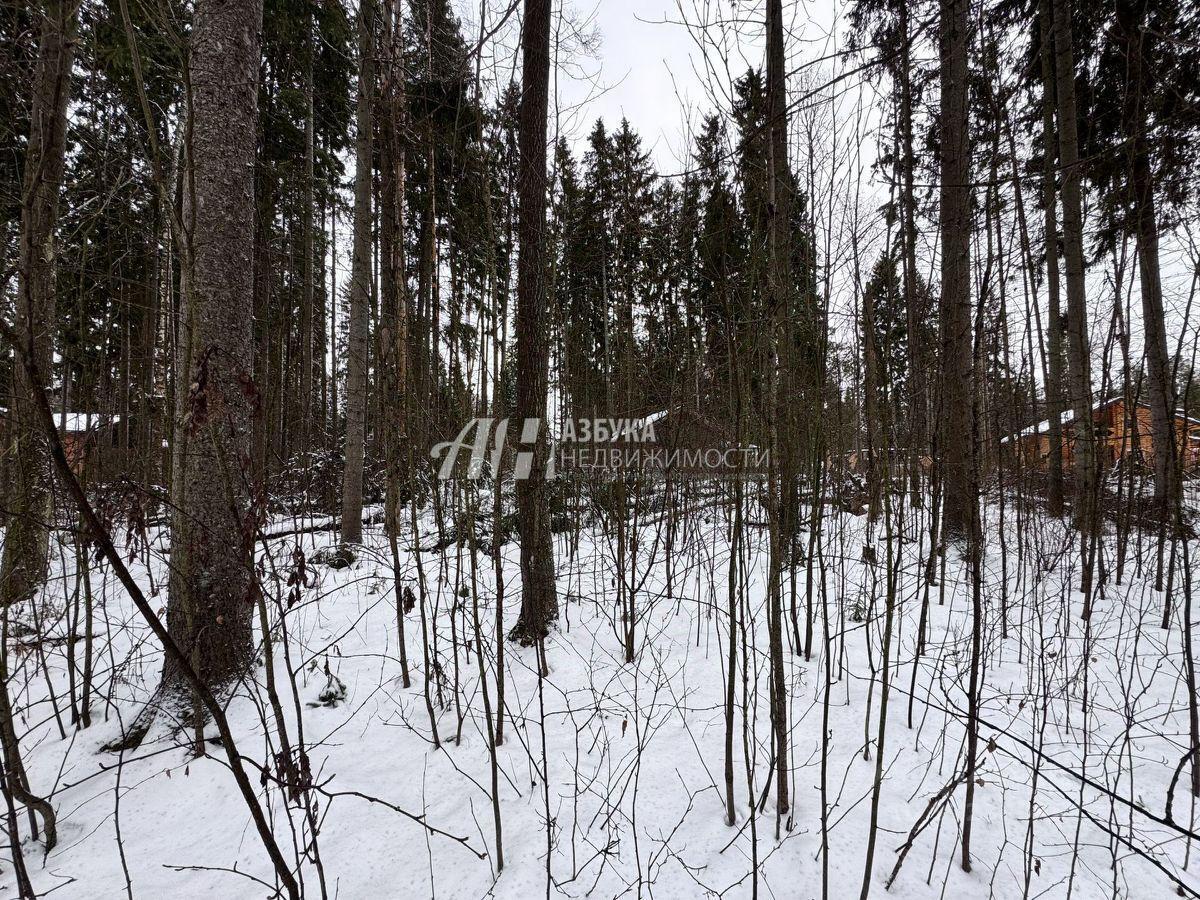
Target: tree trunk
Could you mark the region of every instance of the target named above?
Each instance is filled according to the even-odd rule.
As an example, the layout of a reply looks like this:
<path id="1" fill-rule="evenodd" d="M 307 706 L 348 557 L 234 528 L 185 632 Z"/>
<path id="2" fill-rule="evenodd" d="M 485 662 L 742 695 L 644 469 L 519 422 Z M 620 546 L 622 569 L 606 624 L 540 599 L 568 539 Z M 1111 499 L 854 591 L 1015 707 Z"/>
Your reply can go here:
<path id="1" fill-rule="evenodd" d="M 329 400 L 324 423 L 329 435 L 331 445 L 337 430 L 340 403 L 339 398 L 339 372 L 337 346 L 339 293 L 338 286 L 337 248 L 338 244 L 338 204 L 335 194 L 330 203 L 330 234 L 329 243 L 331 250 L 329 255 L 330 265 L 329 312 L 330 317 L 329 326 L 330 341 L 334 351 L 329 378 Z"/>
<path id="2" fill-rule="evenodd" d="M 368 316 L 372 279 L 372 214 L 371 210 L 373 151 L 372 106 L 374 87 L 374 0 L 362 0 L 359 17 L 359 71 L 356 119 L 357 132 L 352 264 L 351 278 L 346 386 L 345 390 L 346 434 L 340 539 L 343 544 L 358 544 L 362 539 L 363 473 L 366 425 Z"/>
<path id="3" fill-rule="evenodd" d="M 769 131 L 769 204 L 768 209 L 769 271 L 769 295 L 772 335 L 770 372 L 766 373 L 772 386 L 772 475 L 770 487 L 770 569 L 768 574 L 769 640 L 771 666 L 771 720 L 774 733 L 778 814 L 789 811 L 787 693 L 783 656 L 783 613 L 782 594 L 783 572 L 792 538 L 790 495 L 795 491 L 794 451 L 795 437 L 786 426 L 793 404 L 791 371 L 794 325 L 790 318 L 791 260 L 790 244 L 791 186 L 788 164 L 786 83 L 781 0 L 767 0 L 767 38 L 766 83 Z"/>
<path id="4" fill-rule="evenodd" d="M 185 188 L 191 222 L 192 265 L 185 298 L 187 307 L 182 340 L 188 347 L 179 383 L 191 385 L 182 403 L 183 421 L 176 435 L 182 443 L 174 486 L 177 514 L 172 531 L 168 629 L 176 644 L 191 652 L 191 661 L 204 683 L 218 689 L 240 675 L 252 661 L 252 556 L 256 527 L 250 468 L 251 427 L 260 400 L 253 381 L 254 181 L 261 4 L 256 0 L 198 0 L 194 13 L 190 62 L 192 91 L 190 169 Z M 163 687 L 181 689 L 184 677 L 168 656 L 164 664 Z"/>
<path id="5" fill-rule="evenodd" d="M 1071 13 L 1067 0 L 1052 0 L 1053 13 L 1058 115 L 1059 153 L 1063 172 L 1062 191 L 1064 246 L 1068 308 L 1067 319 L 1070 389 L 1070 408 L 1074 411 L 1073 454 L 1076 481 L 1074 519 L 1077 526 L 1088 531 L 1095 527 L 1094 507 L 1096 480 L 1094 426 L 1091 409 L 1090 355 L 1088 335 L 1084 272 L 1083 229 L 1074 64 L 1071 28 Z"/>
<path id="6" fill-rule="evenodd" d="M 52 0 L 40 9 L 42 20 L 32 94 L 29 138 L 24 162 L 17 298 L 15 304 L 16 334 L 31 346 L 36 367 L 43 380 L 49 373 L 55 325 L 55 235 L 64 170 L 66 117 L 79 4 L 74 0 Z M 9 515 L 0 570 L 0 606 L 30 598 L 46 577 L 51 468 L 48 447 L 33 404 L 33 393 L 47 386 L 31 384 L 23 366 L 13 366 L 12 399 L 8 429 L 11 491 L 6 500 Z"/>
<path id="7" fill-rule="evenodd" d="M 386 113 L 381 124 L 383 138 L 381 190 L 384 206 L 381 224 L 382 271 L 381 360 L 383 383 L 383 442 L 387 472 L 385 510 L 385 522 L 393 571 L 393 583 L 396 596 L 399 649 L 403 684 L 407 687 L 410 681 L 405 634 L 405 611 L 401 588 L 399 541 L 401 514 L 409 499 L 412 450 L 408 432 L 408 406 L 411 398 L 408 377 L 408 299 L 404 245 L 406 193 L 406 156 L 403 135 L 406 98 L 403 59 L 403 0 L 386 0 L 383 10 L 383 27 L 388 42 L 383 90 Z"/>
<path id="8" fill-rule="evenodd" d="M 546 221 L 546 150 L 551 0 L 525 0 L 522 30 L 522 88 L 519 112 L 518 228 L 519 232 L 517 333 L 516 418 L 522 432 L 532 420 L 536 420 L 532 462 L 527 478 L 517 478 L 516 491 L 521 558 L 522 598 L 520 615 L 510 637 L 528 645 L 545 636 L 558 611 L 546 472 L 548 445 L 545 419 L 549 353 L 547 328 L 545 271 Z"/>
<path id="9" fill-rule="evenodd" d="M 55 236 L 64 173 L 66 120 L 79 2 L 52 0 L 37 9 L 42 18 L 32 92 L 29 135 L 24 162 L 15 323 L 15 335 L 24 343 L 37 374 L 36 382 L 24 365 L 14 365 L 8 436 L 11 493 L 5 499 L 9 514 L 0 564 L 0 606 L 4 607 L 0 638 L 7 644 L 0 648 L 0 740 L 4 761 L 0 777 L 10 809 L 10 842 L 18 840 L 11 799 L 19 800 L 29 811 L 32 838 L 38 837 L 34 811 L 41 815 L 48 852 L 57 842 L 56 814 L 48 801 L 33 794 L 22 758 L 9 691 L 7 606 L 33 597 L 47 575 L 49 533 L 47 524 L 53 514 L 50 490 L 52 471 L 47 437 L 35 402 L 44 393 L 51 361 L 55 326 Z"/>
<path id="10" fill-rule="evenodd" d="M 1155 496 L 1165 514 L 1174 507 L 1177 489 L 1177 448 L 1173 428 L 1174 395 L 1165 330 L 1154 181 L 1147 138 L 1147 116 L 1143 99 L 1147 90 L 1144 80 L 1144 2 L 1121 0 L 1116 8 L 1118 30 L 1124 46 L 1127 80 L 1123 122 L 1128 141 L 1143 320 L 1148 402 L 1151 412 Z"/>
<path id="11" fill-rule="evenodd" d="M 914 144 L 913 131 L 913 104 L 911 74 L 911 42 L 907 3 L 899 3 L 899 12 L 902 46 L 900 81 L 900 120 L 902 164 L 901 235 L 908 347 L 909 473 L 911 503 L 917 509 L 923 505 L 920 483 L 920 458 L 929 445 L 925 359 L 921 329 L 922 312 L 918 293 L 916 251 L 917 242 Z"/>
<path id="12" fill-rule="evenodd" d="M 969 0 L 940 0 L 941 159 L 940 218 L 942 255 L 941 261 L 940 332 L 942 351 L 942 426 L 941 437 L 944 502 L 942 528 L 947 540 L 967 540 L 971 563 L 977 569 L 980 540 L 978 521 L 975 447 L 974 364 L 972 330 L 970 239 L 971 235 L 971 202 L 968 101 Z M 971 846 L 978 726 L 974 705 L 977 692 L 978 640 L 973 642 L 966 749 L 964 810 L 962 822 L 961 865 L 964 871 L 971 871 Z M 978 606 L 973 615 L 973 634 L 977 635 L 981 625 Z"/>
<path id="13" fill-rule="evenodd" d="M 883 421 L 884 406 L 880 398 L 880 366 L 879 353 L 876 344 L 874 298 L 871 289 L 862 292 L 860 320 L 861 340 L 863 364 L 863 411 L 866 425 L 867 447 L 867 470 L 868 524 L 874 526 L 883 510 L 884 477 L 889 457 Z M 871 538 L 870 527 L 867 534 L 868 544 Z"/>
<path id="14" fill-rule="evenodd" d="M 970 248 L 971 200 L 968 119 L 968 0 L 941 0 L 940 58 L 941 102 L 941 173 L 940 198 L 941 262 L 940 326 L 941 351 L 941 465 L 944 496 L 942 528 L 946 538 L 959 539 L 969 535 L 972 521 L 973 491 L 973 370 Z"/>
<path id="15" fill-rule="evenodd" d="M 1062 406 L 1063 374 L 1062 325 L 1058 247 L 1057 200 L 1056 180 L 1057 134 L 1055 127 L 1055 99 L 1051 0 L 1040 0 L 1039 15 L 1041 45 L 1040 58 L 1043 89 L 1043 197 L 1045 232 L 1044 242 L 1048 296 L 1048 356 L 1045 387 L 1046 411 L 1049 423 L 1049 481 L 1047 497 L 1049 514 L 1058 517 L 1063 514 L 1063 479 Z"/>
<path id="16" fill-rule="evenodd" d="M 310 13 L 308 23 L 307 55 L 305 73 L 305 140 L 304 181 L 302 195 L 303 286 L 300 331 L 301 350 L 300 355 L 300 450 L 305 453 L 311 450 L 310 442 L 313 401 L 314 298 L 315 278 L 314 213 L 314 104 L 313 83 L 316 48 L 316 39 Z"/>

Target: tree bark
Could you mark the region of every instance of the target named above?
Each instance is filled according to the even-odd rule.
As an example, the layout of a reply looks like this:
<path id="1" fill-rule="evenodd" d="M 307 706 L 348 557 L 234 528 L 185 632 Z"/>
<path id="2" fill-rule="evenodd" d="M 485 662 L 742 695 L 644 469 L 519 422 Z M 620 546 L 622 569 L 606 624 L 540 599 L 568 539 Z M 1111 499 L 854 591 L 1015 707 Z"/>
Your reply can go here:
<path id="1" fill-rule="evenodd" d="M 1144 100 L 1146 89 L 1144 82 L 1145 56 L 1143 24 L 1146 3 L 1136 0 L 1121 0 L 1116 7 L 1117 26 L 1124 48 L 1127 81 L 1123 122 L 1128 141 L 1142 307 L 1148 402 L 1151 412 L 1155 496 L 1165 514 L 1173 508 L 1177 490 L 1177 447 L 1173 429 L 1174 393 L 1166 337 L 1158 242 L 1158 229 L 1154 180 L 1147 137 L 1147 116 Z"/>
<path id="2" fill-rule="evenodd" d="M 529 477 L 516 480 L 516 495 L 521 556 L 522 598 L 520 615 L 510 637 L 527 645 L 543 638 L 558 612 L 546 473 L 548 450 L 545 421 L 549 350 L 547 329 L 545 268 L 547 179 L 546 152 L 551 0 L 525 0 L 522 30 L 522 88 L 519 111 L 518 231 L 519 235 L 517 332 L 516 419 L 521 431 L 534 419 L 538 422 Z"/>
<path id="3" fill-rule="evenodd" d="M 300 392 L 300 448 L 303 453 L 310 450 L 311 426 L 314 403 L 313 381 L 315 260 L 314 229 L 314 88 L 313 84 L 316 48 L 316 39 L 311 12 L 307 24 L 305 83 L 305 138 L 304 181 L 302 195 L 303 289 L 301 313 Z"/>
<path id="4" fill-rule="evenodd" d="M 345 396 L 346 434 L 340 539 L 343 544 L 358 544 L 362 539 L 363 474 L 366 430 L 368 317 L 372 278 L 372 187 L 373 143 L 372 107 L 374 88 L 374 25 L 375 8 L 373 0 L 361 0 L 359 16 L 359 69 L 356 118 L 356 160 L 352 263 L 348 328 L 348 348 Z"/>
<path id="5" fill-rule="evenodd" d="M 28 350 L 36 375 L 32 375 L 27 365 L 14 365 L 10 408 L 8 462 L 12 466 L 10 495 L 6 499 L 9 513 L 0 568 L 0 605 L 5 609 L 0 638 L 8 640 L 7 606 L 33 597 L 47 576 L 49 525 L 53 512 L 50 488 L 52 473 L 49 445 L 36 402 L 46 389 L 56 323 L 56 227 L 64 177 L 66 121 L 79 3 L 74 0 L 51 0 L 40 7 L 41 25 L 31 98 L 30 123 L 22 183 L 15 332 L 25 347 L 13 347 L 17 359 Z M 48 851 L 57 843 L 56 815 L 49 801 L 33 794 L 22 758 L 9 691 L 7 646 L 0 648 L 0 745 L 5 763 L 0 774 L 6 792 L 28 808 L 32 837 L 38 837 L 34 811 L 41 815 Z M 15 816 L 11 834 L 16 837 Z"/>
<path id="6" fill-rule="evenodd" d="M 941 465 L 944 496 L 942 528 L 946 538 L 961 539 L 971 534 L 974 498 L 973 419 L 973 370 L 970 248 L 971 200 L 968 119 L 968 0 L 940 0 L 941 173 L 940 200 L 941 263 L 940 321 L 942 400 Z"/>
<path id="7" fill-rule="evenodd" d="M 792 540 L 791 494 L 795 491 L 794 450 L 795 436 L 787 426 L 794 403 L 792 370 L 794 325 L 789 314 L 791 289 L 790 252 L 791 181 L 788 164 L 786 83 L 781 0 L 766 0 L 767 41 L 766 81 L 769 133 L 769 204 L 768 209 L 769 271 L 769 296 L 772 336 L 770 381 L 772 386 L 772 475 L 770 487 L 770 570 L 768 574 L 769 621 L 768 625 L 771 668 L 771 721 L 774 734 L 778 814 L 789 812 L 787 704 L 787 690 L 783 658 L 783 572 Z"/>
<path id="8" fill-rule="evenodd" d="M 190 654 L 192 665 L 206 685 L 219 689 L 243 673 L 252 659 L 252 557 L 256 528 L 250 458 L 252 421 L 260 405 L 253 377 L 254 187 L 261 8 L 259 0 L 198 0 L 194 13 L 190 60 L 192 94 L 190 164 L 185 190 L 191 227 L 192 264 L 187 286 L 183 342 L 188 347 L 179 379 L 189 386 L 176 439 L 182 441 L 174 487 L 176 509 L 171 546 L 172 567 L 167 615 L 169 636 Z M 163 687 L 181 689 L 186 681 L 169 654 L 164 662 Z"/>
<path id="9" fill-rule="evenodd" d="M 17 296 L 15 306 L 16 334 L 31 342 L 38 372 L 49 372 L 55 325 L 55 236 L 64 171 L 66 118 L 79 3 L 75 0 L 49 0 L 41 10 L 42 20 L 34 79 L 29 134 L 23 172 Z M 9 515 L 0 570 L 0 606 L 30 598 L 46 576 L 51 466 L 46 440 L 40 429 L 33 404 L 33 392 L 46 386 L 32 384 L 23 367 L 14 365 L 8 432 L 11 494 L 6 498 Z"/>
<path id="10" fill-rule="evenodd" d="M 408 375 L 408 299 L 404 237 L 406 197 L 406 153 L 404 131 L 406 99 L 405 73 L 403 59 L 403 0 L 387 0 L 383 9 L 384 29 L 388 42 L 383 92 L 386 111 L 381 130 L 383 135 L 381 191 L 384 207 L 381 225 L 381 245 L 383 254 L 381 334 L 384 416 L 384 444 L 387 470 L 385 522 L 389 544 L 397 606 L 399 649 L 403 684 L 407 687 L 410 679 L 405 636 L 405 604 L 401 594 L 399 535 L 402 510 L 409 499 L 412 451 L 408 429 L 410 390 Z"/>
<path id="11" fill-rule="evenodd" d="M 940 203 L 941 259 L 940 334 L 942 350 L 942 423 L 941 439 L 944 498 L 942 528 L 947 539 L 967 542 L 973 571 L 977 572 L 981 546 L 978 516 L 975 447 L 975 387 L 972 330 L 970 237 L 971 233 L 971 202 L 968 100 L 969 0 L 940 0 L 941 173 Z M 966 788 L 962 823 L 961 868 L 971 871 L 971 843 L 978 730 L 976 708 L 980 612 L 976 604 L 972 621 L 973 635 L 965 773 Z"/>
<path id="12" fill-rule="evenodd" d="M 1058 517 L 1063 514 L 1063 473 L 1062 416 L 1063 365 L 1061 298 L 1058 246 L 1057 189 L 1057 132 L 1055 126 L 1055 75 L 1054 71 L 1051 0 L 1040 0 L 1039 21 L 1041 44 L 1040 58 L 1043 87 L 1043 193 L 1046 269 L 1048 297 L 1048 356 L 1045 387 L 1046 411 L 1049 423 L 1049 480 L 1047 496 L 1049 514 Z"/>
<path id="13" fill-rule="evenodd" d="M 925 359 L 921 328 L 922 313 L 918 291 L 916 253 L 917 243 L 912 81 L 911 76 L 911 38 L 907 2 L 898 4 L 902 46 L 900 77 L 900 121 L 902 164 L 901 235 L 908 349 L 909 383 L 908 387 L 909 427 L 909 475 L 911 504 L 917 509 L 923 505 L 920 481 L 920 458 L 929 445 Z"/>
<path id="14" fill-rule="evenodd" d="M 1052 0 L 1057 90 L 1059 153 L 1062 169 L 1062 190 L 1064 249 L 1068 309 L 1067 315 L 1070 391 L 1070 408 L 1074 411 L 1073 440 L 1073 455 L 1076 485 L 1073 517 L 1077 526 L 1088 531 L 1095 527 L 1094 507 L 1096 480 L 1094 425 L 1092 415 L 1089 345 L 1084 274 L 1083 230 L 1074 64 L 1070 9 L 1067 0 Z"/>

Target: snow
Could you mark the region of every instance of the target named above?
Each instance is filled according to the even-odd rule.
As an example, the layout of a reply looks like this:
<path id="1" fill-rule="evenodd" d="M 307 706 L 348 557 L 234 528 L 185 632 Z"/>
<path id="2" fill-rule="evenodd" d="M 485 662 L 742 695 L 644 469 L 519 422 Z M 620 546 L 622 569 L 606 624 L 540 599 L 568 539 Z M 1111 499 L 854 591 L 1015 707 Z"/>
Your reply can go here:
<path id="1" fill-rule="evenodd" d="M 736 679 L 736 827 L 723 821 L 729 531 L 719 506 L 695 510 L 674 547 L 670 594 L 659 522 L 644 523 L 631 582 L 637 589 L 637 661 L 624 663 L 614 582 L 615 546 L 599 526 L 585 528 L 575 549 L 564 534 L 556 538 L 561 617 L 546 646 L 550 673 L 540 685 L 534 650 L 505 645 L 506 740 L 498 749 L 504 868 L 499 874 L 491 814 L 488 736 L 479 681 L 470 585 L 477 583 L 491 705 L 495 707 L 492 564 L 483 554 L 474 572 L 467 546 L 421 555 L 418 575 L 411 532 L 402 537 L 402 578 L 416 592 L 425 578 L 441 677 L 430 686 L 442 746 L 435 747 L 424 701 L 420 610 L 404 617 L 412 687 L 400 683 L 390 554 L 379 527 L 368 528 L 363 553 L 351 569 L 312 568 L 319 579 L 286 614 L 286 629 L 301 703 L 291 703 L 282 648 L 273 657 L 291 741 L 296 742 L 297 708 L 317 785 L 318 845 L 328 897 L 526 898 L 546 895 L 570 897 L 821 897 L 821 747 L 823 704 L 828 701 L 829 897 L 859 896 L 875 766 L 887 552 L 882 534 L 872 538 L 880 565 L 862 562 L 866 518 L 826 512 L 823 563 L 814 569 L 812 606 L 828 609 L 829 658 L 817 614 L 811 661 L 790 647 L 786 655 L 794 812 L 777 820 L 772 786 L 762 811 L 752 815 L 746 797 L 763 795 L 771 754 L 765 609 L 766 530 L 751 528 L 743 604 L 752 665 Z M 1172 628 L 1159 628 L 1164 596 L 1153 589 L 1152 538 L 1131 540 L 1122 584 L 1109 578 L 1088 623 L 1081 620 L 1073 537 L 1054 521 L 1017 531 L 1011 505 L 1001 526 L 995 497 L 986 508 L 984 684 L 971 874 L 960 870 L 956 845 L 964 803 L 961 786 L 912 844 L 889 897 L 1023 897 L 1026 842 L 1030 840 L 1030 897 L 1168 897 L 1176 886 L 1140 852 L 1199 889 L 1196 859 L 1179 830 L 1198 827 L 1185 771 L 1174 794 L 1175 828 L 1161 822 L 1168 788 L 1189 739 L 1178 598 Z M 59 817 L 60 844 L 45 857 L 21 818 L 23 849 L 37 893 L 64 898 L 126 897 L 125 861 L 134 897 L 264 898 L 272 871 L 219 746 L 195 760 L 179 734 L 160 721 L 139 749 L 119 756 L 99 750 L 133 719 L 156 682 L 162 655 L 105 565 L 91 566 L 97 604 L 100 690 L 91 729 L 75 731 L 66 720 L 65 641 L 43 644 L 67 737 L 60 737 L 35 651 L 9 653 L 23 751 L 34 793 L 49 794 Z M 969 578 L 953 548 L 945 557 L 945 581 L 929 590 L 929 638 L 909 694 L 924 579 L 916 530 L 899 545 L 897 607 L 878 840 L 870 890 L 879 897 L 909 831 L 961 766 L 970 639 Z M 230 705 L 230 721 L 244 756 L 262 763 L 278 748 L 261 664 Z M 62 547 L 41 611 L 59 637 L 66 633 L 60 613 L 77 585 L 70 547 Z M 138 580 L 165 606 L 165 533 L 153 533 L 149 550 L 133 554 Z M 308 838 L 304 813 L 262 787 L 285 854 Z M 334 533 L 283 536 L 266 544 L 282 577 L 298 540 L 307 555 L 334 543 Z M 504 545 L 505 623 L 516 621 L 520 595 L 518 546 Z M 344 702 L 321 704 L 326 668 L 347 687 Z M 804 563 L 796 573 L 801 632 L 808 598 Z M 302 866 L 307 896 L 322 896 L 312 860 Z M 455 841 L 356 791 L 417 815 Z M 418 525 L 424 547 L 437 526 L 425 515 Z M 15 895 L 11 866 L 5 864 L 0 883 Z M 1117 550 L 1110 534 L 1102 546 L 1109 567 Z M 280 519 L 267 532 L 304 524 Z M 552 848 L 547 861 L 547 788 Z"/>

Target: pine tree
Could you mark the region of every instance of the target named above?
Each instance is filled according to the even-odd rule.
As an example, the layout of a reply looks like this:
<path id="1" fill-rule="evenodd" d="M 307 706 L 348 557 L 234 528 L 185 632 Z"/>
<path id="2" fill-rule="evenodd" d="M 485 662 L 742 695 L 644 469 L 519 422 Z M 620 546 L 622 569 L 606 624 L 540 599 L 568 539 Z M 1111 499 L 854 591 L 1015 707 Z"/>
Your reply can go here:
<path id="1" fill-rule="evenodd" d="M 1051 0 L 1055 62 L 1059 156 L 1063 172 L 1061 191 L 1067 297 L 1067 325 L 1070 390 L 1070 406 L 1074 412 L 1075 504 L 1072 517 L 1079 527 L 1089 532 L 1098 526 L 1094 514 L 1097 477 L 1094 428 L 1092 409 L 1090 348 L 1088 339 L 1081 185 L 1082 174 L 1078 136 L 1074 53 L 1069 0 Z M 1084 584 L 1089 583 L 1091 566 L 1085 565 Z"/>
<path id="2" fill-rule="evenodd" d="M 368 379 L 368 313 L 373 276 L 372 259 L 372 182 L 374 165 L 373 106 L 376 88 L 374 59 L 375 53 L 376 12 L 373 0 L 362 0 L 359 12 L 359 68 L 356 121 L 357 130 L 352 262 L 346 388 L 346 428 L 345 467 L 343 479 L 340 538 L 343 545 L 359 544 L 362 539 L 363 475 L 366 434 Z"/>
<path id="3" fill-rule="evenodd" d="M 941 96 L 940 151 L 941 156 L 940 211 L 941 259 L 941 296 L 939 306 L 941 354 L 941 421 L 940 460 L 944 483 L 943 530 L 948 538 L 964 538 L 972 535 L 974 497 L 972 320 L 970 254 L 971 212 L 970 157 L 968 126 L 968 86 L 967 51 L 970 41 L 966 0 L 941 0 L 939 33 Z"/>
<path id="4" fill-rule="evenodd" d="M 1053 47 L 1052 0 L 1040 0 L 1038 14 L 1040 51 L 1039 61 L 1042 83 L 1042 197 L 1044 220 L 1043 238 L 1048 299 L 1048 339 L 1045 392 L 1048 421 L 1049 458 L 1048 509 L 1053 516 L 1061 516 L 1063 511 L 1063 360 L 1063 335 L 1058 243 L 1057 186 L 1058 153 L 1056 119 L 1056 80 Z"/>
<path id="5" fill-rule="evenodd" d="M 179 399 L 183 430 L 172 499 L 177 510 L 171 537 L 171 573 L 167 627 L 177 646 L 189 649 L 198 677 L 214 688 L 223 688 L 246 671 L 252 656 L 252 555 L 257 537 L 259 511 L 254 507 L 246 463 L 249 458 L 252 420 L 259 400 L 252 375 L 252 257 L 255 204 L 253 171 L 261 6 L 256 0 L 217 2 L 197 2 L 191 37 L 192 136 L 190 166 L 196 201 L 189 213 L 193 219 L 191 271 L 187 275 L 180 366 L 190 390 Z M 172 694 L 183 686 L 169 655 L 164 660 L 163 687 Z"/>
<path id="6" fill-rule="evenodd" d="M 696 148 L 697 185 L 701 208 L 696 251 L 697 265 L 695 305 L 702 327 L 710 391 L 717 397 L 725 397 L 727 403 L 733 400 L 727 395 L 734 376 L 734 365 L 745 326 L 743 281 L 747 239 L 745 224 L 739 212 L 725 161 L 725 133 L 718 115 L 711 115 L 702 124 Z"/>
<path id="7" fill-rule="evenodd" d="M 771 520 L 768 596 L 769 610 L 768 625 L 772 678 L 772 726 L 775 733 L 775 754 L 777 805 L 780 815 L 789 811 L 787 692 L 783 656 L 783 578 L 795 531 L 795 508 L 792 499 L 796 490 L 795 434 L 788 411 L 793 407 L 793 394 L 796 388 L 794 344 L 790 338 L 793 281 L 791 242 L 791 218 L 794 186 L 788 156 L 788 123 L 782 0 L 767 0 L 767 48 L 766 71 L 768 146 L 768 203 L 766 213 L 768 260 L 766 321 L 771 332 L 766 378 L 770 380 L 768 417 L 774 468 L 769 501 Z"/>
<path id="8" fill-rule="evenodd" d="M 522 600 L 520 616 L 510 636 L 525 645 L 542 641 L 558 612 L 546 471 L 548 448 L 545 419 L 549 353 L 549 338 L 546 327 L 545 242 L 546 218 L 546 142 L 549 74 L 550 0 L 526 0 L 522 30 L 522 90 L 520 103 L 519 248 L 518 272 L 516 418 L 521 424 L 536 421 L 539 427 L 534 439 L 533 460 L 528 476 L 517 481 L 518 526 L 521 549 Z"/>

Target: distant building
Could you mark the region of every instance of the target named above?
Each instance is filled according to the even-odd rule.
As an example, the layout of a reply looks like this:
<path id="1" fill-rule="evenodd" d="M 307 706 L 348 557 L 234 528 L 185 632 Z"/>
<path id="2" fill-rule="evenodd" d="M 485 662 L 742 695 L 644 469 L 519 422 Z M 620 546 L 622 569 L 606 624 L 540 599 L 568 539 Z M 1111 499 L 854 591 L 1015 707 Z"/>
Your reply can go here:
<path id="1" fill-rule="evenodd" d="M 137 481 L 148 479 L 152 482 L 161 480 L 166 470 L 166 442 L 159 440 L 157 450 L 149 450 L 144 446 L 149 437 L 150 432 L 141 416 L 108 415 L 88 412 L 69 412 L 55 411 L 54 422 L 68 462 L 75 474 L 91 483 L 114 481 L 126 476 Z M 0 408 L 0 432 L 6 432 L 8 411 Z"/>
<path id="2" fill-rule="evenodd" d="M 843 456 L 845 466 L 851 471 L 857 474 L 866 474 L 870 469 L 873 456 L 877 456 L 882 461 L 886 457 L 888 468 L 892 475 L 898 477 L 906 477 L 910 468 L 912 451 L 901 447 L 890 447 L 885 451 L 873 451 L 866 449 L 857 449 L 846 452 Z M 929 473 L 932 469 L 932 457 L 927 453 L 920 453 L 916 459 L 921 473 Z"/>
<path id="3" fill-rule="evenodd" d="M 1096 405 L 1092 410 L 1100 469 L 1106 470 L 1128 459 L 1152 466 L 1155 452 L 1151 410 L 1146 404 L 1138 404 L 1132 416 L 1128 414 L 1126 399 L 1118 397 Z M 1050 450 L 1050 420 L 1045 420 L 1001 440 L 1001 450 L 1024 466 L 1044 471 L 1048 469 Z M 1195 469 L 1200 462 L 1200 420 L 1175 412 L 1174 428 L 1180 459 L 1185 470 Z M 1064 412 L 1062 419 L 1064 469 L 1069 470 L 1073 462 L 1075 420 L 1070 412 Z"/>

